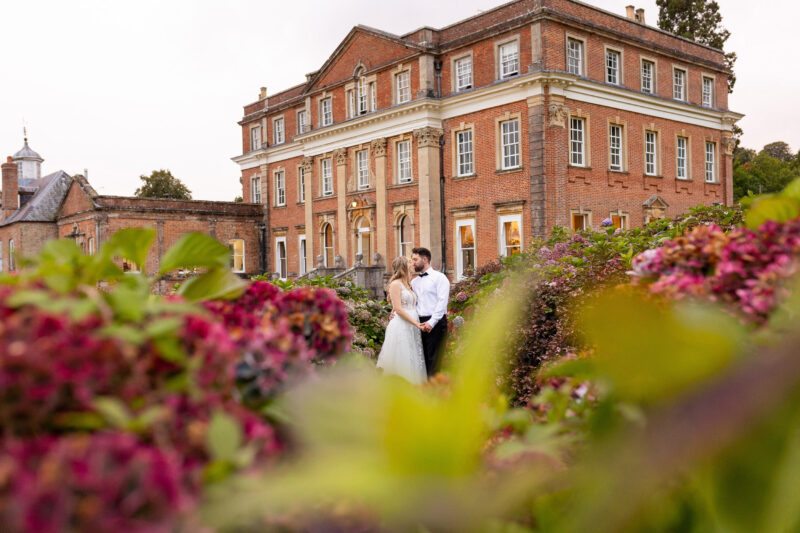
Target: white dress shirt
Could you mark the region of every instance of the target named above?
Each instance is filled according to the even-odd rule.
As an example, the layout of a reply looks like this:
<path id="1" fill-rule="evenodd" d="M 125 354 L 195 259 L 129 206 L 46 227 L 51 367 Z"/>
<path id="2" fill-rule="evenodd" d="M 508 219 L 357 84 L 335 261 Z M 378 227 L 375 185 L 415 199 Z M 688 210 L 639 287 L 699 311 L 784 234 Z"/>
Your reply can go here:
<path id="1" fill-rule="evenodd" d="M 425 272 L 426 276 L 419 275 L 412 280 L 411 285 L 417 297 L 416 310 L 419 316 L 428 316 L 432 317 L 426 323 L 433 327 L 438 323 L 447 312 L 447 307 L 449 299 L 450 287 L 450 282 L 446 275 L 429 267 Z"/>

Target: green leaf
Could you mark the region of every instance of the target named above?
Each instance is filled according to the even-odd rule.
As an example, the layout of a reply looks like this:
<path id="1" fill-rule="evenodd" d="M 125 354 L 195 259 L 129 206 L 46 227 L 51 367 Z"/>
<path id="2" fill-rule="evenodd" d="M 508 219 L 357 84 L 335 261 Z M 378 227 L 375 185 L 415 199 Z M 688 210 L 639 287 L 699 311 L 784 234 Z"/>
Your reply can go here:
<path id="1" fill-rule="evenodd" d="M 55 422 L 56 427 L 67 428 L 75 430 L 98 430 L 106 427 L 106 422 L 104 418 L 96 413 L 90 412 L 67 412 L 56 415 Z"/>
<path id="2" fill-rule="evenodd" d="M 139 329 L 132 326 L 115 324 L 101 328 L 97 333 L 103 337 L 117 338 L 135 345 L 141 345 L 147 338 L 144 332 Z"/>
<path id="3" fill-rule="evenodd" d="M 246 282 L 228 270 L 219 268 L 211 270 L 196 277 L 190 279 L 181 286 L 178 292 L 188 300 L 193 301 L 221 299 L 232 299 L 241 295 L 247 286 Z"/>
<path id="4" fill-rule="evenodd" d="M 178 339 L 174 337 L 165 336 L 152 339 L 152 341 L 158 350 L 162 358 L 168 361 L 178 363 L 186 360 L 185 354 Z"/>
<path id="5" fill-rule="evenodd" d="M 159 276 L 178 268 L 192 268 L 196 267 L 215 268 L 223 268 L 229 265 L 230 249 L 212 237 L 200 232 L 192 232 L 183 235 L 166 253 L 161 260 Z"/>
<path id="6" fill-rule="evenodd" d="M 117 428 L 126 428 L 132 420 L 132 416 L 127 407 L 122 401 L 117 398 L 111 397 L 99 397 L 94 400 L 93 405 L 96 410 L 103 416 L 108 423 Z"/>
<path id="7" fill-rule="evenodd" d="M 127 228 L 114 233 L 105 246 L 107 246 L 111 256 L 121 257 L 129 260 L 133 262 L 140 268 L 142 272 L 145 272 L 147 254 L 155 238 L 156 234 L 155 230 L 151 228 Z"/>
<path id="8" fill-rule="evenodd" d="M 176 331 L 183 323 L 183 319 L 176 317 L 171 317 L 167 318 L 163 318 L 151 323 L 144 329 L 147 336 L 152 338 L 169 336 L 176 332 Z"/>
<path id="9" fill-rule="evenodd" d="M 136 287 L 132 287 L 120 285 L 114 290 L 107 294 L 107 300 L 113 309 L 115 315 L 118 320 L 134 322 L 140 322 L 143 318 L 145 314 L 146 299 L 150 295 Z"/>
<path id="10" fill-rule="evenodd" d="M 68 239 L 55 239 L 46 242 L 42 249 L 41 258 L 46 261 L 51 260 L 58 263 L 64 263 L 73 261 L 81 257 L 82 253 L 81 250 L 74 240 Z"/>
<path id="11" fill-rule="evenodd" d="M 212 458 L 216 460 L 227 461 L 233 461 L 243 442 L 242 430 L 237 420 L 230 415 L 222 411 L 216 411 L 212 416 L 207 432 L 206 441 L 208 451 Z"/>
<path id="12" fill-rule="evenodd" d="M 769 195 L 765 195 L 760 197 L 754 201 L 752 206 L 747 212 L 745 218 L 747 227 L 751 229 L 756 229 L 762 225 L 766 221 L 771 220 L 782 223 L 797 217 L 800 210 L 800 200 L 794 198 Z"/>
<path id="13" fill-rule="evenodd" d="M 800 178 L 798 178 L 789 183 L 783 190 L 780 194 L 783 197 L 795 199 L 800 201 Z"/>

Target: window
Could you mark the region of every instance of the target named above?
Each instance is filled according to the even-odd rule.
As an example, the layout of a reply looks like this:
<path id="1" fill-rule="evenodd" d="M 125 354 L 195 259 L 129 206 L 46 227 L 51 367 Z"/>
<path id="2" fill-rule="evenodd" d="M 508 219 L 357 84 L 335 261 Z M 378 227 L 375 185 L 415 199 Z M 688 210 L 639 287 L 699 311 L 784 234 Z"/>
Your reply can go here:
<path id="1" fill-rule="evenodd" d="M 506 78 L 519 73 L 519 62 L 518 43 L 515 41 L 504 44 L 499 47 L 500 73 L 500 78 Z"/>
<path id="2" fill-rule="evenodd" d="M 305 168 L 301 166 L 298 170 L 298 196 L 300 204 L 305 202 Z"/>
<path id="3" fill-rule="evenodd" d="M 412 181 L 411 154 L 411 141 L 402 141 L 397 143 L 397 179 L 398 183 L 408 183 Z"/>
<path id="4" fill-rule="evenodd" d="M 305 235 L 300 235 L 298 244 L 299 256 L 299 275 L 303 275 L 307 273 L 307 263 L 306 240 Z"/>
<path id="5" fill-rule="evenodd" d="M 411 251 L 413 247 L 413 232 L 410 217 L 406 215 L 402 215 L 398 223 L 399 239 L 398 238 L 399 248 L 399 255 L 411 258 Z"/>
<path id="6" fill-rule="evenodd" d="M 687 138 L 683 137 L 677 137 L 676 158 L 676 175 L 678 179 L 688 179 L 687 170 Z"/>
<path id="7" fill-rule="evenodd" d="M 647 60 L 642 60 L 641 65 L 641 88 L 642 92 L 649 93 L 653 94 L 654 90 L 654 62 Z"/>
<path id="8" fill-rule="evenodd" d="M 128 273 L 140 273 L 140 268 L 136 263 L 125 258 L 122 258 L 122 268 L 123 272 Z"/>
<path id="9" fill-rule="evenodd" d="M 258 127 L 251 128 L 250 133 L 250 151 L 261 149 L 261 130 L 260 126 Z"/>
<path id="10" fill-rule="evenodd" d="M 610 217 L 612 221 L 614 229 L 628 229 L 629 227 L 628 220 L 628 216 L 625 214 L 617 214 L 611 213 Z"/>
<path id="11" fill-rule="evenodd" d="M 369 170 L 368 165 L 367 150 L 361 150 L 356 153 L 358 184 L 358 189 L 365 189 L 369 188 Z"/>
<path id="12" fill-rule="evenodd" d="M 284 118 L 274 119 L 273 126 L 273 143 L 275 145 L 284 143 L 285 141 Z"/>
<path id="13" fill-rule="evenodd" d="M 461 91 L 472 87 L 473 83 L 472 62 L 472 57 L 470 56 L 459 59 L 455 61 L 455 91 Z"/>
<path id="14" fill-rule="evenodd" d="M 611 84 L 620 85 L 620 53 L 613 50 L 606 50 L 606 82 Z"/>
<path id="15" fill-rule="evenodd" d="M 581 75 L 583 74 L 583 42 L 577 39 L 569 38 L 567 40 L 567 69 L 570 74 Z"/>
<path id="16" fill-rule="evenodd" d="M 332 98 L 326 98 L 321 101 L 320 111 L 321 119 L 321 123 L 323 127 L 333 124 L 332 102 Z"/>
<path id="17" fill-rule="evenodd" d="M 370 111 L 377 111 L 377 105 L 376 101 L 377 95 L 376 83 L 369 83 L 370 99 Z"/>
<path id="18" fill-rule="evenodd" d="M 356 106 L 355 101 L 356 95 L 355 90 L 351 89 L 346 91 L 347 111 L 347 117 L 352 118 L 356 116 L 356 110 L 355 112 Z"/>
<path id="19" fill-rule="evenodd" d="M 322 241 L 323 245 L 323 259 L 325 267 L 334 267 L 333 241 L 332 228 L 330 224 L 325 224 L 323 227 L 323 237 Z"/>
<path id="20" fill-rule="evenodd" d="M 613 124 L 609 128 L 609 169 L 616 171 L 622 171 L 623 167 L 622 158 L 622 126 Z"/>
<path id="21" fill-rule="evenodd" d="M 308 131 L 307 127 L 306 112 L 305 110 L 300 110 L 297 114 L 297 133 L 302 134 Z"/>
<path id="22" fill-rule="evenodd" d="M 508 257 L 521 252 L 521 215 L 517 214 L 513 215 L 508 215 L 500 217 L 500 252 L 503 257 Z"/>
<path id="23" fill-rule="evenodd" d="M 396 85 L 397 103 L 400 104 L 410 101 L 411 99 L 410 70 L 398 73 L 396 79 Z"/>
<path id="24" fill-rule="evenodd" d="M 711 78 L 703 77 L 702 98 L 702 105 L 705 107 L 713 107 L 713 86 L 714 80 Z"/>
<path id="25" fill-rule="evenodd" d="M 577 231 L 581 231 L 588 230 L 590 226 L 589 223 L 589 215 L 586 213 L 572 213 L 571 218 L 572 226 L 572 230 Z"/>
<path id="26" fill-rule="evenodd" d="M 656 133 L 651 131 L 645 131 L 645 174 L 653 176 L 657 174 L 657 152 Z"/>
<path id="27" fill-rule="evenodd" d="M 705 142 L 705 181 L 711 183 L 716 182 L 715 171 L 715 144 L 712 142 Z"/>
<path id="28" fill-rule="evenodd" d="M 368 84 L 365 77 L 361 76 L 358 80 L 357 91 L 357 106 L 358 114 L 365 114 L 368 110 L 368 96 L 369 98 L 368 89 Z"/>
<path id="29" fill-rule="evenodd" d="M 277 206 L 285 206 L 286 204 L 285 171 L 280 171 L 275 173 L 275 197 Z"/>
<path id="30" fill-rule="evenodd" d="M 245 271 L 244 252 L 245 254 L 244 245 L 244 239 L 230 239 L 227 244 L 231 254 L 231 267 L 233 272 L 242 273 Z"/>
<path id="31" fill-rule="evenodd" d="M 88 254 L 90 255 L 94 255 L 96 250 L 95 249 L 95 241 L 93 237 L 88 238 Z"/>
<path id="32" fill-rule="evenodd" d="M 673 86 L 673 98 L 682 101 L 686 99 L 686 71 L 676 68 L 674 69 Z"/>
<path id="33" fill-rule="evenodd" d="M 460 220 L 456 222 L 457 240 L 457 266 L 456 275 L 457 279 L 463 278 L 466 272 L 474 270 L 476 261 L 476 245 L 474 235 L 474 219 Z"/>
<path id="34" fill-rule="evenodd" d="M 370 266 L 372 254 L 371 239 L 371 227 L 369 221 L 366 217 L 361 217 L 358 222 L 357 229 L 357 253 L 362 253 L 362 261 L 365 266 Z"/>
<path id="35" fill-rule="evenodd" d="M 585 118 L 570 118 L 570 164 L 576 166 L 585 166 L 585 142 L 584 140 Z"/>
<path id="36" fill-rule="evenodd" d="M 15 271 L 15 250 L 14 241 L 12 238 L 9 242 L 8 252 L 9 250 L 8 257 L 9 271 Z"/>
<path id="37" fill-rule="evenodd" d="M 520 167 L 519 123 L 518 120 L 501 121 L 501 138 L 502 160 L 502 169 L 508 169 Z"/>
<path id="38" fill-rule="evenodd" d="M 286 237 L 276 237 L 276 243 L 275 266 L 275 271 L 278 275 L 280 279 L 287 279 L 287 260 Z"/>
<path id="39" fill-rule="evenodd" d="M 328 196 L 333 194 L 332 177 L 332 158 L 326 158 L 321 161 L 322 175 L 322 196 Z"/>
<path id="40" fill-rule="evenodd" d="M 458 176 L 467 176 L 474 173 L 473 156 L 472 130 L 465 130 L 457 132 L 457 152 Z"/>
<path id="41" fill-rule="evenodd" d="M 261 177 L 253 177 L 251 180 L 251 203 L 261 203 Z"/>

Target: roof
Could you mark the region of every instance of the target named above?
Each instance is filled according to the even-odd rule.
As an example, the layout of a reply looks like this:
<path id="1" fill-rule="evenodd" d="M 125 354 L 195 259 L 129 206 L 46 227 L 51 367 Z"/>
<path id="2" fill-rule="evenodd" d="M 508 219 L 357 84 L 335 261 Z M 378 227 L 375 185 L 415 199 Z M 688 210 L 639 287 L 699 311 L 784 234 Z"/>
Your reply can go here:
<path id="1" fill-rule="evenodd" d="M 32 150 L 29 146 L 26 138 L 25 137 L 23 148 L 13 155 L 12 158 L 13 161 L 22 160 L 35 160 L 41 162 L 45 160 L 36 152 Z"/>
<path id="2" fill-rule="evenodd" d="M 33 197 L 22 206 L 0 225 L 4 226 L 17 222 L 36 222 L 55 221 L 61 203 L 67 192 L 72 179 L 68 174 L 62 171 L 57 171 L 36 180 L 32 180 L 24 186 L 26 191 L 36 189 Z"/>

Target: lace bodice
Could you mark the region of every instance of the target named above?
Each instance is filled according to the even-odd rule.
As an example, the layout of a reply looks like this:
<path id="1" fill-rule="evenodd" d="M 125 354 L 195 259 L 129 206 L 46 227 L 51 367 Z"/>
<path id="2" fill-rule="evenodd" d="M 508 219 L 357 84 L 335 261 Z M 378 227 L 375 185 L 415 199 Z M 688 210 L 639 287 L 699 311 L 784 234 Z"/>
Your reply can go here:
<path id="1" fill-rule="evenodd" d="M 414 312 L 416 305 L 416 294 L 412 291 L 403 286 L 401 292 L 401 305 L 403 309 L 409 312 Z"/>

